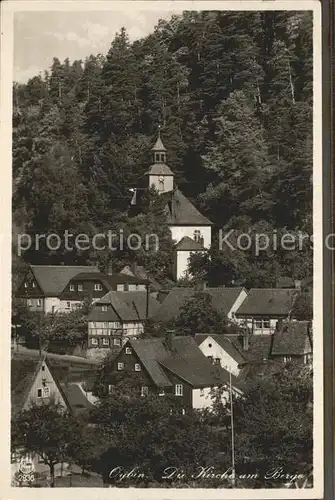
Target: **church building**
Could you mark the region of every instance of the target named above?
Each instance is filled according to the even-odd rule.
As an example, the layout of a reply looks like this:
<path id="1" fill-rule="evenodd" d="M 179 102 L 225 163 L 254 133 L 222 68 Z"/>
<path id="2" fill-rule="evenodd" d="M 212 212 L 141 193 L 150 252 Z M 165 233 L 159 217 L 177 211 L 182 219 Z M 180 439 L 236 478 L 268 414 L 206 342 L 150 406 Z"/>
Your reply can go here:
<path id="1" fill-rule="evenodd" d="M 147 188 L 154 187 L 166 200 L 166 204 L 165 208 L 167 219 L 167 223 L 171 231 L 172 237 L 176 244 L 173 266 L 173 278 L 176 280 L 186 276 L 188 265 L 188 259 L 192 253 L 211 247 L 211 229 L 212 223 L 203 215 L 198 210 L 183 194 L 178 188 L 175 183 L 174 174 L 166 163 L 166 149 L 163 144 L 159 133 L 158 139 L 152 149 L 153 155 L 153 163 L 146 174 L 147 178 Z"/>

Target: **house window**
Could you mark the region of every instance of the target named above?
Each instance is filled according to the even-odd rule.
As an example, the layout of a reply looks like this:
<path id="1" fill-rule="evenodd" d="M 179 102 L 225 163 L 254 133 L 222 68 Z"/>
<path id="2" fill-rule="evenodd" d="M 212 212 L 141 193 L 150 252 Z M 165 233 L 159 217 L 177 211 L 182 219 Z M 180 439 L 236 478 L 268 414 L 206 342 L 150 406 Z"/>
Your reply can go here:
<path id="1" fill-rule="evenodd" d="M 41 299 L 37 299 L 37 306 L 42 306 L 42 300 Z"/>
<path id="2" fill-rule="evenodd" d="M 262 328 L 262 322 L 261 320 L 257 320 L 256 322 L 255 320 L 255 328 L 260 329 Z"/>
<path id="3" fill-rule="evenodd" d="M 160 156 L 161 158 L 161 162 L 164 162 L 165 160 L 165 154 L 163 153 L 162 152 Z"/>
<path id="4" fill-rule="evenodd" d="M 292 360 L 291 356 L 284 356 L 283 361 L 285 362 L 283 363 L 288 363 L 292 361 Z"/>
<path id="5" fill-rule="evenodd" d="M 44 371 L 45 371 L 45 367 L 46 366 L 42 365 L 41 370 Z"/>
<path id="6" fill-rule="evenodd" d="M 155 161 L 158 162 L 159 162 L 160 155 L 158 154 L 160 153 L 155 153 Z"/>
<path id="7" fill-rule="evenodd" d="M 113 345 L 116 346 L 121 346 L 121 342 L 120 339 L 115 338 L 113 341 Z"/>
<path id="8" fill-rule="evenodd" d="M 175 395 L 178 396 L 183 396 L 183 385 L 181 384 L 176 384 L 175 387 Z"/>
<path id="9" fill-rule="evenodd" d="M 24 288 L 28 288 L 28 284 L 26 281 L 24 284 Z"/>
<path id="10" fill-rule="evenodd" d="M 142 385 L 141 388 L 141 396 L 147 396 L 149 391 L 149 390 L 148 386 Z"/>
<path id="11" fill-rule="evenodd" d="M 207 356 L 207 357 L 209 360 L 210 361 L 213 363 L 214 359 L 213 356 Z"/>
<path id="12" fill-rule="evenodd" d="M 105 345 L 109 346 L 109 339 L 107 338 L 103 338 L 102 340 L 102 344 Z"/>
<path id="13" fill-rule="evenodd" d="M 107 305 L 103 305 L 102 307 L 102 311 L 105 312 L 107 311 Z"/>
<path id="14" fill-rule="evenodd" d="M 77 288 L 79 292 L 80 291 L 83 291 L 83 285 L 82 284 L 78 284 Z"/>
<path id="15" fill-rule="evenodd" d="M 98 345 L 98 339 L 94 338 L 92 338 L 91 341 L 91 345 Z"/>
<path id="16" fill-rule="evenodd" d="M 204 395 L 204 389 L 200 389 L 200 396 L 203 397 Z"/>
<path id="17" fill-rule="evenodd" d="M 96 283 L 95 285 L 94 283 L 94 290 L 97 291 L 101 291 L 102 289 L 102 285 L 100 283 Z"/>
<path id="18" fill-rule="evenodd" d="M 135 363 L 134 368 L 136 372 L 141 371 L 141 365 L 137 363 Z"/>
<path id="19" fill-rule="evenodd" d="M 70 309 L 71 305 L 72 304 L 68 301 L 67 303 L 66 301 L 66 309 Z"/>
<path id="20" fill-rule="evenodd" d="M 220 363 L 221 359 L 222 358 L 215 358 L 214 363 L 214 364 L 218 365 L 222 364 Z"/>
<path id="21" fill-rule="evenodd" d="M 37 397 L 40 398 L 42 397 L 42 389 L 38 389 L 37 392 Z"/>
<path id="22" fill-rule="evenodd" d="M 159 391 L 158 395 L 160 396 L 164 396 L 165 394 L 164 388 L 160 388 Z"/>
<path id="23" fill-rule="evenodd" d="M 129 355 L 130 354 L 132 354 L 132 351 L 130 347 L 126 347 L 125 352 L 125 353 Z"/>
<path id="24" fill-rule="evenodd" d="M 124 284 L 117 284 L 117 291 L 124 291 Z"/>
<path id="25" fill-rule="evenodd" d="M 33 288 L 37 287 L 36 286 L 35 282 L 33 282 L 32 285 Z"/>
<path id="26" fill-rule="evenodd" d="M 263 329 L 270 328 L 270 320 L 266 320 L 262 319 L 263 320 L 256 320 L 255 323 L 255 328 L 259 329 Z"/>
<path id="27" fill-rule="evenodd" d="M 124 364 L 123 362 L 119 362 L 117 365 L 117 369 L 120 371 L 124 369 Z"/>
<path id="28" fill-rule="evenodd" d="M 75 287 L 72 283 L 70 286 L 70 291 L 75 291 Z"/>
<path id="29" fill-rule="evenodd" d="M 270 320 L 263 320 L 263 328 L 270 328 Z"/>
<path id="30" fill-rule="evenodd" d="M 304 358 L 304 363 L 307 364 L 311 362 L 312 360 L 312 355 L 313 354 L 309 353 L 305 355 Z"/>
<path id="31" fill-rule="evenodd" d="M 30 306 L 32 305 L 32 302 L 29 298 L 27 301 L 27 305 Z"/>
<path id="32" fill-rule="evenodd" d="M 49 397 L 50 395 L 50 388 L 48 387 L 44 387 L 43 390 L 43 397 Z"/>
<path id="33" fill-rule="evenodd" d="M 114 393 L 115 389 L 115 386 L 110 384 L 108 386 L 108 394 L 110 394 Z"/>

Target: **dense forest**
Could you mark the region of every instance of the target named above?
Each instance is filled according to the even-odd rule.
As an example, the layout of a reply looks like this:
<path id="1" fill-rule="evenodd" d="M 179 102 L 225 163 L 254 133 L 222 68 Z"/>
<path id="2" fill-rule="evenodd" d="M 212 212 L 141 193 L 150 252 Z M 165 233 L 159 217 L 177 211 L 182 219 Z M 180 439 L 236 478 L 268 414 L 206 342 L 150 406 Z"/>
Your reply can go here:
<path id="1" fill-rule="evenodd" d="M 168 151 L 167 163 L 174 172 L 178 186 L 213 223 L 213 249 L 191 262 L 195 272 L 200 270 L 211 283 L 228 284 L 243 281 L 254 286 L 270 285 L 275 277 L 305 278 L 312 275 L 312 252 L 309 247 L 299 251 L 263 252 L 256 260 L 252 252 L 219 251 L 216 243 L 219 228 L 252 232 L 304 232 L 312 234 L 312 103 L 313 75 L 312 14 L 308 12 L 282 11 L 236 12 L 212 11 L 194 12 L 188 11 L 167 21 L 160 21 L 152 34 L 131 44 L 124 28 L 116 35 L 107 54 L 89 55 L 85 61 L 53 60 L 50 70 L 32 78 L 25 84 L 13 84 L 13 232 L 38 233 L 93 233 L 121 227 L 125 232 L 156 232 L 161 240 L 160 252 L 102 251 L 51 251 L 46 248 L 24 252 L 24 261 L 37 264 L 97 263 L 102 267 L 111 261 L 115 269 L 136 259 L 158 277 L 169 273 L 172 250 L 171 235 L 162 222 L 164 215 L 158 197 L 152 192 L 145 213 L 128 213 L 132 187 L 138 185 L 151 162 L 151 149 L 160 123 L 163 141 Z M 21 266 L 15 257 L 14 268 Z"/>

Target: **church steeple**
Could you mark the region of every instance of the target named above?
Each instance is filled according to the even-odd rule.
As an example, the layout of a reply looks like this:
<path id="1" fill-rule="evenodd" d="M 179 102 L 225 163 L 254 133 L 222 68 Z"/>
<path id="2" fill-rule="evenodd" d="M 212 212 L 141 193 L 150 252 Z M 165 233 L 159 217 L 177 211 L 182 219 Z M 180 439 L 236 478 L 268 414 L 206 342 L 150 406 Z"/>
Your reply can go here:
<path id="1" fill-rule="evenodd" d="M 166 149 L 163 144 L 161 139 L 160 132 L 160 126 L 158 126 L 158 137 L 156 142 L 152 149 L 153 153 L 153 159 L 155 164 L 160 163 L 166 163 Z"/>

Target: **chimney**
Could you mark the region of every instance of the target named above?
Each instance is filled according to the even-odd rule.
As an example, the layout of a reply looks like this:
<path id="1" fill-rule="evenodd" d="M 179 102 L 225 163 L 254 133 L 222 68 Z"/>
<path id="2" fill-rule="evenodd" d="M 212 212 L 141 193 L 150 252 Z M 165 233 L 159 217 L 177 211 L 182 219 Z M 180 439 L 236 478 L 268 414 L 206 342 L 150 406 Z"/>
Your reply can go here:
<path id="1" fill-rule="evenodd" d="M 134 275 L 135 277 L 137 274 L 137 262 L 135 261 L 133 262 L 132 262 L 130 267 L 132 272 Z"/>
<path id="2" fill-rule="evenodd" d="M 112 262 L 110 261 L 106 267 L 106 274 L 111 276 L 113 274 L 112 267 Z"/>
<path id="3" fill-rule="evenodd" d="M 244 351 L 248 351 L 249 347 L 249 333 L 247 329 L 245 329 L 243 335 L 243 349 Z"/>
<path id="4" fill-rule="evenodd" d="M 166 330 L 165 335 L 165 343 L 168 349 L 172 350 L 173 337 L 174 335 L 174 330 Z"/>
<path id="5" fill-rule="evenodd" d="M 301 290 L 301 280 L 296 280 L 294 281 L 295 289 L 300 290 Z"/>

